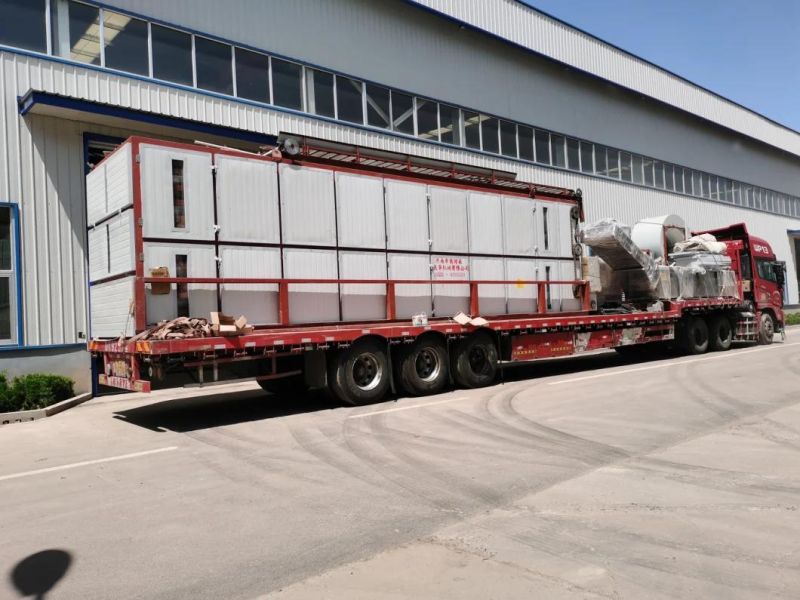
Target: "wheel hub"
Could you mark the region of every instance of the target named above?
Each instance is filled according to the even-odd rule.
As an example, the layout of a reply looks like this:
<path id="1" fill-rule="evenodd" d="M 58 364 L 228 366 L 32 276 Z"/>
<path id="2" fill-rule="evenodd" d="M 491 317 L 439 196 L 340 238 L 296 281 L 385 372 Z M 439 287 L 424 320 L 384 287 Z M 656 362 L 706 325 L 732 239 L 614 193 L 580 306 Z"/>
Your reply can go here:
<path id="1" fill-rule="evenodd" d="M 440 373 L 441 367 L 438 355 L 436 352 L 426 347 L 418 353 L 415 364 L 417 376 L 422 380 L 428 382 L 436 379 Z"/>
<path id="2" fill-rule="evenodd" d="M 487 366 L 487 356 L 484 348 L 477 346 L 470 349 L 468 357 L 470 368 L 476 373 L 482 373 Z"/>
<path id="3" fill-rule="evenodd" d="M 381 381 L 383 374 L 383 370 L 381 364 L 377 359 L 375 355 L 371 353 L 363 353 L 354 360 L 352 368 L 352 375 L 355 385 L 362 390 L 369 391 L 377 387 Z"/>

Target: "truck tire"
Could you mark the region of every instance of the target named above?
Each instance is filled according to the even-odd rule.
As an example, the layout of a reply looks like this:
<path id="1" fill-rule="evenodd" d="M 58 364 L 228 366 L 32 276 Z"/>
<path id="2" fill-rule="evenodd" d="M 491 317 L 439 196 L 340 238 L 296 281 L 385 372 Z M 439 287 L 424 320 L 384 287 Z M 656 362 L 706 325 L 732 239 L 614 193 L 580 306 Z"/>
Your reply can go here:
<path id="1" fill-rule="evenodd" d="M 303 375 L 295 375 L 287 377 L 267 380 L 259 380 L 257 384 L 265 391 L 275 395 L 298 394 L 306 392 L 308 388 L 305 382 Z"/>
<path id="2" fill-rule="evenodd" d="M 710 349 L 714 351 L 725 351 L 730 349 L 733 338 L 733 326 L 731 321 L 726 315 L 718 315 L 711 318 L 709 324 L 709 339 Z"/>
<path id="3" fill-rule="evenodd" d="M 709 328 L 704 318 L 697 316 L 687 318 L 682 328 L 681 336 L 682 346 L 686 353 L 694 355 L 705 353 L 708 349 L 709 345 Z"/>
<path id="4" fill-rule="evenodd" d="M 449 363 L 446 345 L 442 339 L 431 335 L 418 338 L 410 347 L 402 349 L 398 358 L 397 378 L 401 386 L 406 393 L 416 396 L 429 395 L 442 391 L 449 381 Z"/>
<path id="5" fill-rule="evenodd" d="M 382 400 L 388 391 L 390 383 L 389 365 L 385 345 L 374 339 L 358 340 L 350 346 L 332 354 L 328 367 L 328 384 L 331 391 L 341 402 L 356 406 L 371 404 Z"/>
<path id="6" fill-rule="evenodd" d="M 452 368 L 455 382 L 460 386 L 468 388 L 476 388 L 488 386 L 494 381 L 497 371 L 498 354 L 497 349 L 490 335 L 484 332 L 476 332 L 460 341 L 456 346 L 452 355 Z"/>
<path id="7" fill-rule="evenodd" d="M 761 316 L 759 322 L 759 331 L 758 340 L 759 344 L 766 345 L 772 344 L 775 330 L 775 325 L 773 317 L 770 313 L 764 312 Z"/>

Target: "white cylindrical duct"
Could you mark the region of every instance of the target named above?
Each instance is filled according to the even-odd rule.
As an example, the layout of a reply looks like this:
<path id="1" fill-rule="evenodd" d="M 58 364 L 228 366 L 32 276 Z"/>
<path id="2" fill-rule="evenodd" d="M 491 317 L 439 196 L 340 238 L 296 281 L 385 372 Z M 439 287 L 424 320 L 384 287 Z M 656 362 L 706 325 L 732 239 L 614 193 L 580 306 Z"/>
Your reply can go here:
<path id="1" fill-rule="evenodd" d="M 657 261 L 666 263 L 668 255 L 676 243 L 686 239 L 686 227 L 682 218 L 676 215 L 665 215 L 654 217 L 641 220 L 634 225 L 631 232 L 631 238 L 638 247 L 647 252 Z"/>

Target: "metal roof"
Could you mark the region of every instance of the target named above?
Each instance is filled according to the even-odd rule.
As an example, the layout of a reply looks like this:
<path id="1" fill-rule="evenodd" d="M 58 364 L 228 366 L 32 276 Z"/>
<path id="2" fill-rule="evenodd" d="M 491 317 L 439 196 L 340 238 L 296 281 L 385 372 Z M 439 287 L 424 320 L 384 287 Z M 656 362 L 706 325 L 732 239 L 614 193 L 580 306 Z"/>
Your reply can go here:
<path id="1" fill-rule="evenodd" d="M 471 29 L 476 30 L 522 49 L 555 61 L 659 101 L 728 129 L 796 155 L 800 157 L 800 133 L 613 45 L 529 6 L 518 0 L 405 0 L 410 3 Z"/>

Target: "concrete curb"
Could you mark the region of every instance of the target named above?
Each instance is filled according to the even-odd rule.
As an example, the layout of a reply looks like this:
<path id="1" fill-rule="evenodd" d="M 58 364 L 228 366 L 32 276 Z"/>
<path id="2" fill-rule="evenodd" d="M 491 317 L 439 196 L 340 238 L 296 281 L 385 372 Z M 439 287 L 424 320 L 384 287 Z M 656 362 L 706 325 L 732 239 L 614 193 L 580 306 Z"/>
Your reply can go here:
<path id="1" fill-rule="evenodd" d="M 83 403 L 92 398 L 91 393 L 84 393 L 44 408 L 30 410 L 0 413 L 0 426 L 36 420 L 54 415 Z"/>

